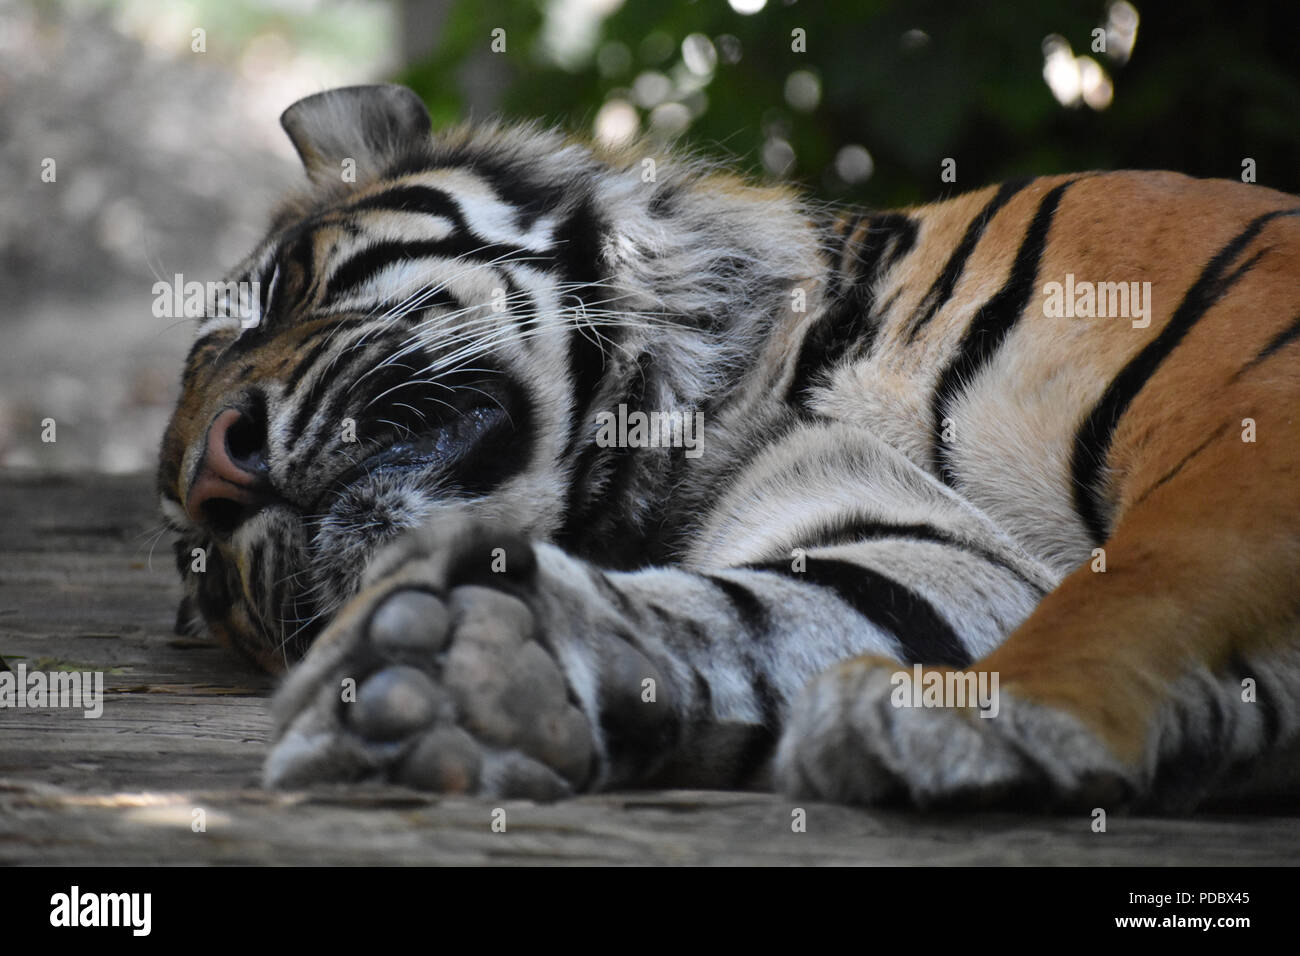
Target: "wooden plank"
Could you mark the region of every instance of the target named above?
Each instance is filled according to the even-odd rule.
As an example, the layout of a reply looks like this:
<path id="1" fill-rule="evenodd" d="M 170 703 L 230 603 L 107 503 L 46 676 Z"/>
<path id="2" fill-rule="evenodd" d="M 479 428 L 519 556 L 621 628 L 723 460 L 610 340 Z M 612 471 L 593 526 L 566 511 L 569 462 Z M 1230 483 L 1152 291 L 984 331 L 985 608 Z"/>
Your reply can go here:
<path id="1" fill-rule="evenodd" d="M 256 784 L 269 728 L 267 705 L 273 682 L 210 643 L 178 638 L 170 632 L 178 590 L 168 541 L 149 553 L 158 525 L 148 478 L 0 473 L 0 655 L 12 666 L 105 671 L 104 715 L 92 721 L 76 710 L 0 709 L 0 863 L 591 864 L 1077 864 L 1250 865 L 1295 863 L 1300 857 L 1300 818 L 1276 816 L 1218 816 L 1168 820 L 1111 816 L 1107 834 L 1092 833 L 1089 818 L 994 815 L 927 815 L 799 803 L 774 795 L 679 791 L 600 795 L 551 804 L 427 796 L 396 788 L 326 788 L 287 794 L 261 791 Z M 792 833 L 791 812 L 796 804 L 807 810 L 807 831 Z M 506 832 L 492 831 L 492 810 L 505 809 Z M 204 810 L 206 831 L 193 831 L 194 810 Z"/>

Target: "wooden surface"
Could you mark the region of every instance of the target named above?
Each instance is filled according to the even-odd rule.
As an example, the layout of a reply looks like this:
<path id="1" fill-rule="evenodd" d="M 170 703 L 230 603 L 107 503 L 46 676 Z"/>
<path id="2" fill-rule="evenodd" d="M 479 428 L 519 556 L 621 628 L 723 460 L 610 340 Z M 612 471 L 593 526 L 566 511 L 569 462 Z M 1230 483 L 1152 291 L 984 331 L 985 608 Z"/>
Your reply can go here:
<path id="1" fill-rule="evenodd" d="M 1222 816 L 1167 820 L 1111 816 L 1106 834 L 1093 833 L 1087 817 L 931 816 L 832 807 L 765 795 L 674 791 L 601 795 L 549 805 L 426 796 L 399 789 L 325 789 L 302 793 L 268 793 L 256 786 L 269 725 L 266 706 L 272 683 L 219 648 L 170 633 L 178 592 L 168 539 L 153 539 L 158 530 L 149 478 L 59 477 L 0 471 L 0 658 L 35 670 L 104 670 L 106 694 L 102 718 L 85 720 L 79 710 L 0 709 L 0 864 L 170 863 L 457 864 L 621 863 L 762 864 L 1285 864 L 1300 861 L 1300 817 Z M 807 810 L 807 832 L 791 832 L 792 808 Z M 493 809 L 505 810 L 505 832 L 492 831 Z M 192 829 L 196 808 L 204 812 L 206 831 Z"/>

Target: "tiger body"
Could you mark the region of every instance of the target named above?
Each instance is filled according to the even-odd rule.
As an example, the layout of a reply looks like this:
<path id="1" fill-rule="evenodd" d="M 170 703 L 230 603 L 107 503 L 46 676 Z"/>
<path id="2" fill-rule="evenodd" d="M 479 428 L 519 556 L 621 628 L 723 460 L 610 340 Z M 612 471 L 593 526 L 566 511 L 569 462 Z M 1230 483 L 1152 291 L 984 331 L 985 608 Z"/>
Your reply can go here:
<path id="1" fill-rule="evenodd" d="M 1289 789 L 1300 717 L 1300 524 L 1296 461 L 1300 435 L 1300 199 L 1254 186 L 1135 171 L 1031 178 L 896 212 L 830 211 L 694 162 L 658 155 L 652 179 L 636 149 L 613 156 L 538 130 L 491 128 L 430 136 L 424 109 L 400 88 L 355 88 L 303 100 L 283 120 L 314 182 L 238 272 L 266 290 L 252 322 L 213 317 L 201 326 L 159 468 L 164 513 L 179 531 L 182 574 L 196 546 L 212 554 L 207 571 L 187 574 L 190 626 L 204 625 L 271 668 L 297 663 L 280 693 L 268 782 L 381 777 L 428 788 L 542 796 L 629 785 L 772 786 L 834 800 L 1180 806 L 1249 789 Z M 598 441 L 600 423 L 631 410 L 701 416 L 697 456 L 670 442 Z M 996 676 L 997 706 L 900 707 L 919 674 Z M 357 158 L 357 183 L 339 181 L 338 158 Z M 360 684 L 357 703 L 339 703 L 340 681 Z"/>

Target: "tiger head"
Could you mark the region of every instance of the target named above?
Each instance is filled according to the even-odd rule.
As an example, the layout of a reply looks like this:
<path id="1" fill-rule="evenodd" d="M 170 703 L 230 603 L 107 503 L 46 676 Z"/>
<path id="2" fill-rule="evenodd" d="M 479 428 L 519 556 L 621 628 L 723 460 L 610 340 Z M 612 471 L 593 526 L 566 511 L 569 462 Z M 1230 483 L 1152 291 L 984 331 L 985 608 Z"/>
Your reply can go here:
<path id="1" fill-rule="evenodd" d="M 329 91 L 293 104 L 280 119 L 305 166 L 310 186 L 275 213 L 269 233 L 222 287 L 249 292 L 237 303 L 211 303 L 186 362 L 180 399 L 164 435 L 158 479 L 164 519 L 178 532 L 177 561 L 187 591 L 177 626 L 192 633 L 205 628 L 273 671 L 299 657 L 330 616 L 357 588 L 374 552 L 403 531 L 456 508 L 619 567 L 654 559 L 655 508 L 683 456 L 668 449 L 630 456 L 595 441 L 599 408 L 719 410 L 729 395 L 730 368 L 757 360 L 801 282 L 815 299 L 822 253 L 806 209 L 786 190 L 753 186 L 703 165 L 633 149 L 613 155 L 538 127 L 487 126 L 432 133 L 428 112 L 415 94 L 399 86 L 370 86 Z"/>

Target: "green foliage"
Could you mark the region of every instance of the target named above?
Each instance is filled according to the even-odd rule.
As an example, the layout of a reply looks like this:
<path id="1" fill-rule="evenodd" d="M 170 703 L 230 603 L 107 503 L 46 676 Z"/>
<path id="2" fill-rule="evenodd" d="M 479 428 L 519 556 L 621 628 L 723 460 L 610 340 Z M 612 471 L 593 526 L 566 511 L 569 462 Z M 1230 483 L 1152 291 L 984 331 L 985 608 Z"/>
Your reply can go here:
<path id="1" fill-rule="evenodd" d="M 642 71 L 681 72 L 683 38 L 702 33 L 721 51 L 723 35 L 736 38 L 742 56 L 734 63 L 718 61 L 683 139 L 693 147 L 761 171 L 764 144 L 777 137 L 792 146 L 796 162 L 787 174 L 823 197 L 889 205 L 924 200 L 1016 175 L 1098 168 L 1170 168 L 1197 175 L 1239 178 L 1244 157 L 1257 160 L 1259 183 L 1300 193 L 1300 91 L 1291 31 L 1273 15 L 1245 18 L 1239 5 L 1190 0 L 1175 6 L 1134 1 L 1141 18 L 1132 57 L 1126 64 L 1091 50 L 1091 30 L 1107 22 L 1106 0 L 1002 0 L 996 3 L 895 2 L 891 0 L 771 0 L 756 15 L 740 15 L 723 0 L 628 0 L 600 24 L 596 44 L 562 66 L 546 45 L 547 20 L 561 4 L 517 0 L 454 0 L 433 54 L 400 77 L 426 97 L 438 123 L 463 119 L 485 75 L 495 76 L 501 94 L 490 104 L 512 118 L 541 118 L 590 135 L 599 108 L 611 98 L 633 99 L 630 89 Z M 1113 82 L 1114 99 L 1107 109 L 1061 106 L 1044 80 L 1044 37 L 1062 35 L 1077 54 L 1093 56 Z M 874 173 L 852 186 L 834 175 L 835 155 L 848 144 L 860 144 L 872 155 Z M 821 99 L 810 112 L 795 110 L 786 100 L 787 78 L 802 69 L 820 79 Z M 956 184 L 939 180 L 944 157 L 957 160 Z M 491 30 L 506 30 L 507 52 L 490 53 Z M 794 29 L 806 34 L 806 53 L 791 50 Z M 616 69 L 620 46 L 630 54 L 625 70 Z M 638 109 L 644 128 L 650 111 Z"/>

